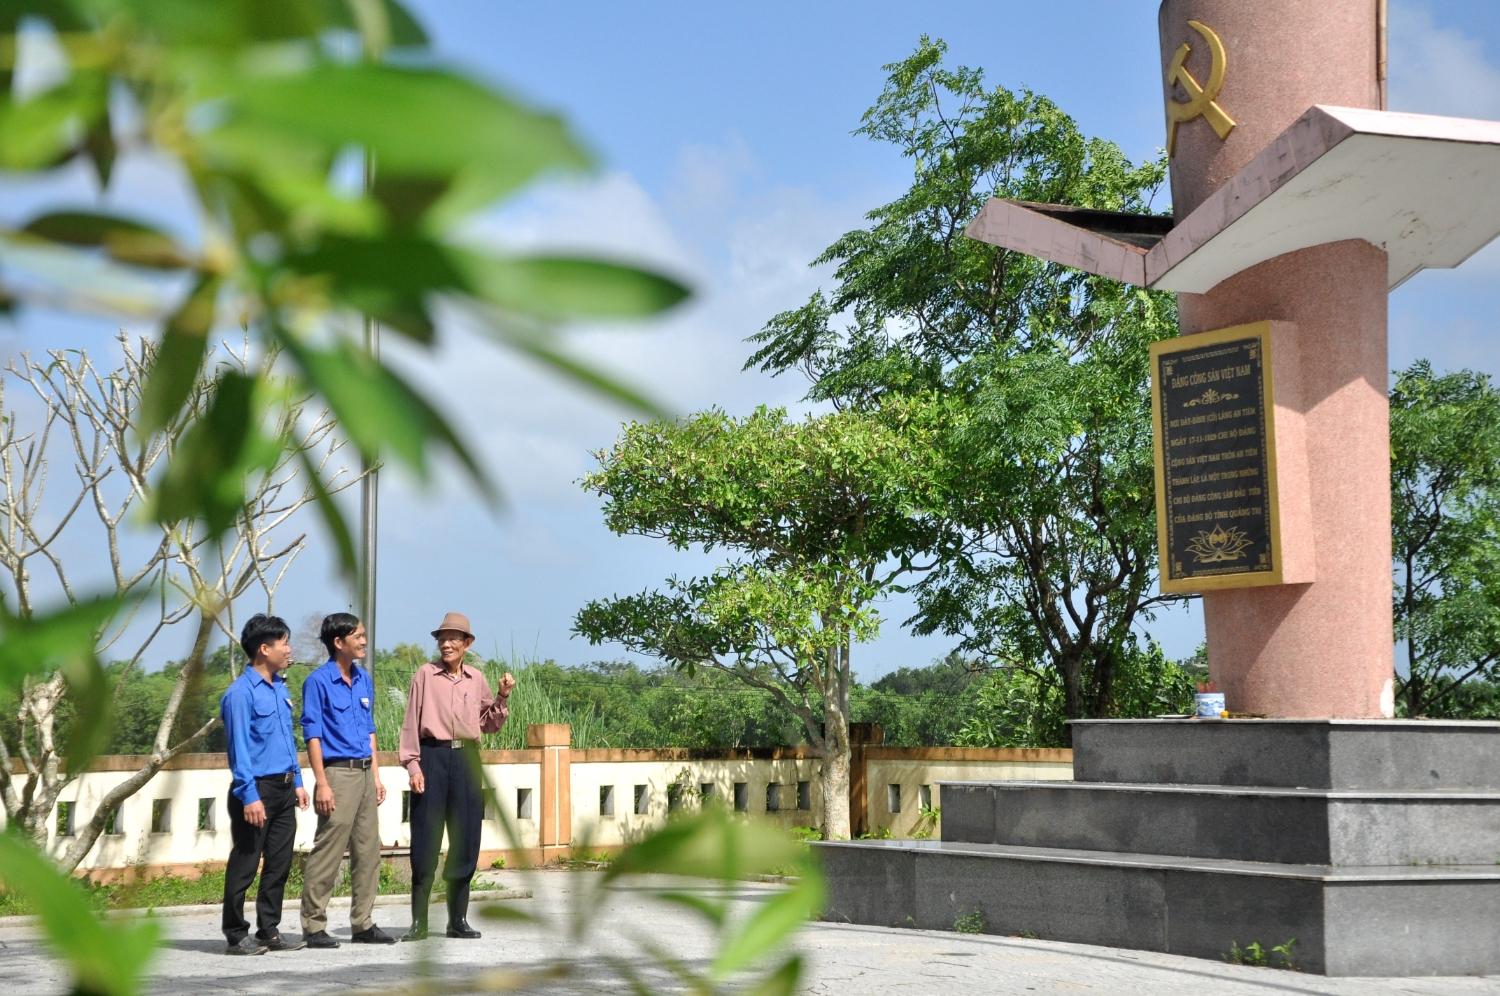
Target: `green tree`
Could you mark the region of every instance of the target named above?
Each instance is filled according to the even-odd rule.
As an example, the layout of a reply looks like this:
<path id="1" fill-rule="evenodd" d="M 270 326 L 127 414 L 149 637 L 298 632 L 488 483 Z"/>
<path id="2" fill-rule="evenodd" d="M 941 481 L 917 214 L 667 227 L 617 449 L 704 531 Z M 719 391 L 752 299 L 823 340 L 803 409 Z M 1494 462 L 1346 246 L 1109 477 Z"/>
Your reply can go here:
<path id="1" fill-rule="evenodd" d="M 1390 395 L 1395 628 L 1398 640 L 1405 640 L 1406 674 L 1397 676 L 1398 704 L 1406 715 L 1436 717 L 1465 715 L 1464 706 L 1472 697 L 1461 694 L 1468 682 L 1500 680 L 1500 395 L 1486 375 L 1466 370 L 1438 376 L 1426 360 L 1398 373 Z"/>
<path id="2" fill-rule="evenodd" d="M 957 743 L 962 746 L 985 747 L 1055 747 L 1068 743 L 1065 706 L 1059 683 L 1034 670 L 1020 669 L 995 669 L 990 672 L 978 689 L 975 705 L 958 734 Z"/>
<path id="3" fill-rule="evenodd" d="M 928 485 L 930 443 L 918 427 L 900 427 L 863 413 L 840 413 L 790 422 L 783 411 L 761 409 L 741 420 L 713 410 L 675 423 L 630 423 L 612 450 L 596 454 L 600 467 L 584 479 L 584 488 L 603 497 L 605 522 L 614 533 L 658 537 L 679 549 L 726 550 L 730 562 L 706 577 L 668 580 L 661 590 L 591 602 L 578 613 L 574 629 L 594 643 L 611 641 L 685 669 L 715 668 L 775 697 L 802 722 L 809 744 L 821 753 L 822 828 L 828 837 L 849 837 L 849 715 L 853 647 L 877 635 L 880 620 L 874 603 L 912 568 L 911 556 L 932 544 L 932 525 L 917 513 Z"/>
<path id="4" fill-rule="evenodd" d="M 852 714 L 855 721 L 878 723 L 884 728 L 884 743 L 895 746 L 943 746 L 959 744 L 958 737 L 975 706 L 978 690 L 984 683 L 984 672 L 956 654 L 950 655 L 923 668 L 901 667 L 866 685 L 856 685 L 852 694 Z"/>
<path id="5" fill-rule="evenodd" d="M 1069 743 L 1065 696 L 1055 671 L 1030 668 L 995 668 L 978 687 L 973 706 L 967 711 L 955 742 L 964 746 L 1003 747 L 1061 747 Z M 1136 718 L 1191 714 L 1196 677 L 1206 673 L 1195 669 L 1191 660 L 1177 663 L 1167 659 L 1157 644 L 1128 640 L 1116 660 L 1113 692 L 1106 718 Z"/>
<path id="6" fill-rule="evenodd" d="M 1133 165 L 1112 142 L 1084 137 L 1073 121 L 1044 96 L 985 86 L 979 70 L 943 68 L 944 44 L 924 38 L 912 57 L 889 66 L 885 90 L 863 117 L 858 133 L 891 146 L 912 164 L 913 184 L 902 196 L 868 213 L 869 225 L 837 239 L 814 263 L 834 265 L 835 287 L 767 323 L 747 364 L 772 372 L 800 371 L 812 381 L 808 397 L 849 411 L 889 404 L 894 395 L 911 399 L 913 420 L 926 422 L 943 457 L 936 507 L 954 526 L 937 549 L 939 568 L 920 584 L 917 631 L 958 636 L 958 651 L 1002 667 L 1042 666 L 1056 671 L 1069 718 L 1107 714 L 1133 633 L 1166 598 L 1156 594 L 1147 345 L 1176 329 L 1173 300 L 966 238 L 966 228 L 991 196 L 1070 205 L 1108 212 L 1147 210 L 1164 177 L 1164 161 Z"/>

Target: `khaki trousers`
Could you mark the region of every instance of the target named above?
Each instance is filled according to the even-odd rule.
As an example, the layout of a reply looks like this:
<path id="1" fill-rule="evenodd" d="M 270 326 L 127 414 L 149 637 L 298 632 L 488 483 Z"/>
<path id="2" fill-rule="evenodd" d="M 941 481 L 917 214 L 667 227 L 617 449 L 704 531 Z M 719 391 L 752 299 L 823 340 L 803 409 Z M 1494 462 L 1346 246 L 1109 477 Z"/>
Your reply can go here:
<path id="1" fill-rule="evenodd" d="M 301 921 L 303 933 L 325 931 L 328 923 L 327 908 L 346 849 L 350 853 L 352 896 L 350 927 L 356 932 L 368 929 L 373 923 L 372 913 L 379 880 L 380 843 L 373 769 L 327 767 L 324 771 L 334 796 L 334 811 L 327 815 L 319 814 L 313 846 L 304 864 Z"/>

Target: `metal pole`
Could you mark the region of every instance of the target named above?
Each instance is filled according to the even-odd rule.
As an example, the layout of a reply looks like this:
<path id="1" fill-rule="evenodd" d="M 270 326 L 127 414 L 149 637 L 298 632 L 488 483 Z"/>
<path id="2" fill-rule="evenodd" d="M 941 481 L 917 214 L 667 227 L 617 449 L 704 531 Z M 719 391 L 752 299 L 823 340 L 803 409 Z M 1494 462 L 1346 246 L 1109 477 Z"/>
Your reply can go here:
<path id="1" fill-rule="evenodd" d="M 378 464 L 367 456 L 362 458 L 360 551 L 360 572 L 359 615 L 365 626 L 368 644 L 366 665 L 373 671 L 373 661 L 377 645 L 376 639 L 378 508 Z M 380 351 L 380 330 L 378 324 L 370 314 L 364 314 L 363 318 L 364 346 L 370 354 L 378 359 Z M 367 192 L 373 186 L 375 165 L 373 155 L 367 151 L 364 160 L 363 186 Z"/>

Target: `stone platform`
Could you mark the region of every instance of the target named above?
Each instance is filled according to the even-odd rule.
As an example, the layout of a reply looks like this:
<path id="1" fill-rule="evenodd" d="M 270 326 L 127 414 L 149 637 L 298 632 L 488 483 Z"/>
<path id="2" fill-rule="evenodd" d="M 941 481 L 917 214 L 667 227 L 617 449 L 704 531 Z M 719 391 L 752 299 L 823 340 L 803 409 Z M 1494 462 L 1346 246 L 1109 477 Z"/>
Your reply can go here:
<path id="1" fill-rule="evenodd" d="M 1333 975 L 1439 975 L 1500 973 L 1500 723 L 1152 720 L 1076 722 L 1074 783 L 942 783 L 942 840 L 819 843 L 829 877 L 828 920 L 952 930 L 957 919 L 979 913 L 986 931 L 1216 958 L 1255 942 L 1266 950 L 1292 940 L 1298 968 Z"/>

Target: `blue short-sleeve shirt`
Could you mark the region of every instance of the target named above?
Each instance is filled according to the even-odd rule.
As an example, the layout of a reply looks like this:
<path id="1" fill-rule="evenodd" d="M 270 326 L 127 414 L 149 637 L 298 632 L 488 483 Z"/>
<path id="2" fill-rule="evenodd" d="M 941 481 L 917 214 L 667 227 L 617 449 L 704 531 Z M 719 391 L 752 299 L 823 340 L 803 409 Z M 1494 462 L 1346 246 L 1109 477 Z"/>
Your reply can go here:
<path id="1" fill-rule="evenodd" d="M 296 787 L 302 785 L 294 735 L 290 692 L 284 679 L 278 674 L 273 681 L 268 681 L 253 668 L 247 667 L 240 677 L 230 684 L 221 701 L 221 719 L 226 728 L 229 762 L 232 775 L 232 792 L 246 805 L 260 801 L 255 778 L 292 772 Z"/>
<path id="2" fill-rule="evenodd" d="M 320 740 L 324 760 L 357 759 L 371 756 L 370 736 L 376 731 L 373 716 L 373 683 L 367 670 L 358 666 L 352 668 L 351 681 L 346 682 L 337 662 L 331 659 L 309 675 L 303 687 L 302 729 L 305 741 Z"/>

